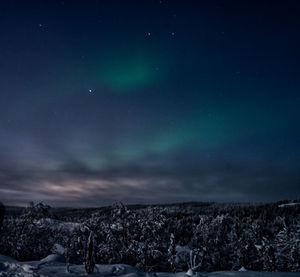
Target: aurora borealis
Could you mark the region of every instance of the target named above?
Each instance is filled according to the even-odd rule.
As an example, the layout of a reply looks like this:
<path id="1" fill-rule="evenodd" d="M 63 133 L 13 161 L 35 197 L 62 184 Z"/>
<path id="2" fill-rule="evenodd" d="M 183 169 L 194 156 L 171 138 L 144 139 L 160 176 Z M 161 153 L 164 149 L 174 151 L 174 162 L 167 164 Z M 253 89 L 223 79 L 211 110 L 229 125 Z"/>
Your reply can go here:
<path id="1" fill-rule="evenodd" d="M 121 201 L 128 203 L 157 203 L 187 201 L 267 201 L 298 198 L 300 191 L 300 140 L 299 121 L 300 117 L 299 48 L 300 6 L 297 1 L 177 1 L 158 0 L 140 1 L 121 0 L 105 1 L 12 1 L 1 2 L 0 19 L 0 200 L 9 205 L 23 205 L 32 200 L 59 206 L 99 206 Z"/>

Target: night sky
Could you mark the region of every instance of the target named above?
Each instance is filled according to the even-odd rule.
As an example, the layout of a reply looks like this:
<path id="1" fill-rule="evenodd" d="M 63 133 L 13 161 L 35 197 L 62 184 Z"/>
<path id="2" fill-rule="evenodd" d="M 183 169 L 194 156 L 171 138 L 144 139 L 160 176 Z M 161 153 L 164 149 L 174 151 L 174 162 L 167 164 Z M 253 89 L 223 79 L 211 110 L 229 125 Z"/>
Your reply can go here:
<path id="1" fill-rule="evenodd" d="M 300 62 L 300 1 L 202 1 L 176 0 L 62 1 L 21 1 L 5 0 L 0 3 L 0 200 L 9 205 L 25 205 L 30 201 L 42 201 L 53 206 L 94 206 L 109 205 L 116 201 L 128 203 L 159 203 L 187 201 L 270 201 L 299 198 L 300 194 Z"/>

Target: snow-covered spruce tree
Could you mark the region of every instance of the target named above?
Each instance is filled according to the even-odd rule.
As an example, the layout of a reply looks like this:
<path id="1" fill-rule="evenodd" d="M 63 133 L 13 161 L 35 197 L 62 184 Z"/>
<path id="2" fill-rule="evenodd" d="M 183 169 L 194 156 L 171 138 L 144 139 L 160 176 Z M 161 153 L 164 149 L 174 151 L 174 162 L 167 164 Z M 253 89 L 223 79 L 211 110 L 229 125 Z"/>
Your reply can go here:
<path id="1" fill-rule="evenodd" d="M 20 220 L 15 228 L 13 238 L 14 236 L 14 251 L 13 256 L 18 259 L 22 259 L 27 258 L 27 254 L 33 256 L 32 250 L 29 250 L 28 249 L 28 245 L 32 247 L 35 243 L 33 240 L 37 239 L 46 234 L 45 228 L 41 227 L 37 228 L 37 220 L 45 217 L 49 217 L 50 213 L 50 209 L 51 207 L 40 202 L 41 203 L 34 204 L 34 202 L 30 202 L 28 206 L 26 207 L 25 212 L 21 215 Z M 45 256 L 48 248 L 43 245 L 38 245 L 33 251 L 39 253 L 45 252 L 40 256 Z M 47 244 L 47 239 L 42 242 Z M 28 253 L 26 251 L 31 251 Z"/>
<path id="2" fill-rule="evenodd" d="M 214 231 L 212 231 L 212 225 L 213 217 L 208 216 L 204 215 L 201 215 L 200 218 L 199 223 L 194 225 L 193 230 L 193 236 L 192 236 L 189 244 L 188 244 L 190 249 L 197 249 L 198 255 L 201 256 L 202 262 L 201 266 L 201 270 L 207 271 L 208 270 L 212 270 L 212 263 L 216 256 L 213 252 L 213 248 L 210 246 L 215 243 L 213 242 L 213 237 Z M 197 220 L 198 222 L 198 217 Z"/>
<path id="3" fill-rule="evenodd" d="M 300 252 L 300 228 L 297 224 L 297 220 L 294 220 L 294 222 L 290 222 L 287 217 L 277 217 L 277 222 L 280 226 L 278 232 L 275 236 L 274 243 L 276 263 L 276 266 L 279 271 L 300 271 L 299 263 L 300 264 L 299 256 Z"/>
<path id="4" fill-rule="evenodd" d="M 283 226 L 279 233 L 276 235 L 275 239 L 276 249 L 275 253 L 276 259 L 276 264 L 279 270 L 282 271 L 287 271 L 289 270 L 290 260 L 290 255 L 292 246 L 291 245 L 290 231 L 288 227 L 289 226 L 286 226 L 285 222 L 283 222 Z"/>
<path id="5" fill-rule="evenodd" d="M 173 233 L 171 233 L 170 238 L 170 244 L 168 250 L 168 260 L 170 264 L 172 272 L 174 272 L 176 271 L 176 267 L 175 263 L 176 259 L 176 248 L 175 237 Z"/>
<path id="6" fill-rule="evenodd" d="M 87 243 L 86 247 L 85 260 L 85 267 L 86 271 L 88 274 L 92 274 L 94 270 L 95 266 L 95 261 L 94 240 L 94 235 L 93 231 L 90 231 L 90 232 Z"/>
<path id="7" fill-rule="evenodd" d="M 85 225 L 84 224 L 81 228 L 81 230 L 82 234 L 77 238 L 77 244 L 79 249 L 77 251 L 81 254 L 85 268 L 87 274 L 92 274 L 94 270 L 96 264 L 95 259 L 95 244 L 94 233 L 90 228 Z"/>
<path id="8" fill-rule="evenodd" d="M 70 260 L 71 252 L 69 247 L 67 247 L 64 252 L 64 256 L 66 261 L 66 272 L 70 273 Z"/>
<path id="9" fill-rule="evenodd" d="M 225 215 L 217 216 L 215 220 L 213 220 L 214 232 L 213 249 L 215 249 L 215 254 L 216 258 L 214 263 L 219 270 L 228 270 L 232 269 L 234 263 L 233 261 L 235 258 L 235 247 L 232 242 L 235 241 L 236 235 L 233 230 L 234 230 L 234 223 L 232 218 L 227 212 Z"/>
<path id="10" fill-rule="evenodd" d="M 233 270 L 238 270 L 242 268 L 249 270 L 258 270 L 256 263 L 258 257 L 258 253 L 255 244 L 256 240 L 255 235 L 255 226 L 256 225 L 252 226 L 252 222 L 245 222 L 237 221 L 236 224 L 237 224 L 236 228 L 237 238 L 234 240 L 232 240 L 232 244 L 236 247 L 236 252 L 233 261 L 234 262 L 233 266 Z"/>
<path id="11" fill-rule="evenodd" d="M 293 246 L 291 250 L 290 256 L 290 260 L 291 266 L 290 265 L 291 271 L 294 271 L 299 272 L 300 270 L 300 241 L 299 241 L 294 245 Z"/>
<path id="12" fill-rule="evenodd" d="M 53 236 L 54 243 L 51 249 L 51 253 L 59 254 L 64 256 L 66 261 L 67 271 L 70 263 L 82 264 L 84 259 L 81 246 L 79 242 L 83 234 L 81 230 L 82 224 L 75 223 L 77 224 L 74 226 L 67 226 L 56 224 L 58 225 L 53 224 L 53 228 L 54 228 L 52 236 Z"/>
<path id="13" fill-rule="evenodd" d="M 265 237 L 263 237 L 262 242 L 261 254 L 262 256 L 263 270 L 266 271 L 274 271 L 276 267 L 275 262 L 275 253 L 274 248 L 271 244 L 269 239 Z"/>
<path id="14" fill-rule="evenodd" d="M 297 217 L 297 219 L 295 221 L 292 232 L 293 236 L 292 241 L 293 241 L 293 245 L 291 251 L 291 262 L 293 266 L 292 267 L 292 271 L 300 271 L 300 217 Z"/>
<path id="15" fill-rule="evenodd" d="M 144 255 L 141 269 L 148 272 L 158 270 L 156 269 L 164 267 L 164 271 L 169 268 L 167 262 L 167 252 L 169 236 L 170 233 L 166 227 L 166 217 L 163 213 L 165 209 L 158 207 L 151 208 L 149 207 L 143 210 L 140 216 L 141 230 L 141 238 L 144 238 L 144 247 L 141 249 Z"/>

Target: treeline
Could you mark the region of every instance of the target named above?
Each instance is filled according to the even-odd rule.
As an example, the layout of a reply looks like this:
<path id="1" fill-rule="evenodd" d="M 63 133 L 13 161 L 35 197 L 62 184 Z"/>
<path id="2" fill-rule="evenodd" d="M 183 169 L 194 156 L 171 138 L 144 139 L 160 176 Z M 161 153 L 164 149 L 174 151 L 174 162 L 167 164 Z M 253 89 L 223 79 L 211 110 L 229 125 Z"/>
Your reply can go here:
<path id="1" fill-rule="evenodd" d="M 11 256 L 20 260 L 29 260 L 40 259 L 55 251 L 58 244 L 64 248 L 64 254 L 71 263 L 83 263 L 83 245 L 93 232 L 93 258 L 96 263 L 123 263 L 135 266 L 145 271 L 186 271 L 192 254 L 197 271 L 236 270 L 243 267 L 249 270 L 264 271 L 300 271 L 300 205 L 288 206 L 279 206 L 287 202 L 260 205 L 240 204 L 191 203 L 182 204 L 153 206 L 126 206 L 121 203 L 98 209 L 52 209 L 48 206 L 41 204 L 32 204 L 20 214 L 8 211 L 3 223 L 2 234 L 0 238 L 0 253 Z"/>

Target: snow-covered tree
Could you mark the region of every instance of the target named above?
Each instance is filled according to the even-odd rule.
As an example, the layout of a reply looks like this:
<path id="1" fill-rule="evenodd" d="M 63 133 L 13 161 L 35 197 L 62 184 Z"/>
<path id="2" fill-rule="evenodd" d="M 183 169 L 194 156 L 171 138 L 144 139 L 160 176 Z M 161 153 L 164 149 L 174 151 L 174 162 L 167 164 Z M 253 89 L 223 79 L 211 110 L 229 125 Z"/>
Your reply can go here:
<path id="1" fill-rule="evenodd" d="M 176 271 L 176 267 L 175 263 L 176 259 L 176 248 L 175 237 L 173 233 L 171 233 L 170 238 L 170 244 L 168 250 L 168 260 L 171 266 L 172 273 Z"/>

